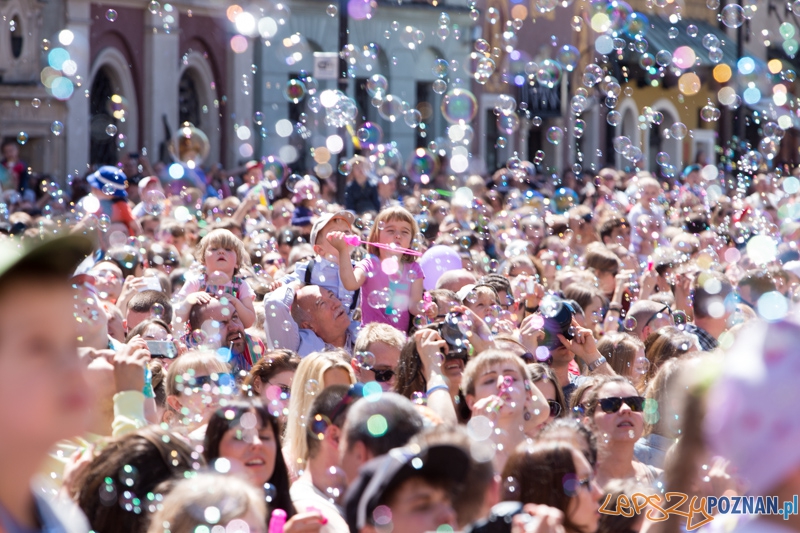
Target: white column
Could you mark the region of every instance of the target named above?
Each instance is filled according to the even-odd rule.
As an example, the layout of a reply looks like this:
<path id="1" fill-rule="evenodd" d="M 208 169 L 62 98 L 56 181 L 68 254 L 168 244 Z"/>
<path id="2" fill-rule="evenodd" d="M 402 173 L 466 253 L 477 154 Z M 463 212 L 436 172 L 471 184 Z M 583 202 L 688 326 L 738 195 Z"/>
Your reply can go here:
<path id="1" fill-rule="evenodd" d="M 255 83 L 259 83 L 264 79 L 257 74 L 253 75 L 251 65 L 255 63 L 255 57 L 254 50 L 256 46 L 264 46 L 260 39 L 248 39 L 248 49 L 242 53 L 235 53 L 228 47 L 227 97 L 224 118 L 228 123 L 228 137 L 227 144 L 224 148 L 228 167 L 234 166 L 245 157 L 240 154 L 239 149 L 242 144 L 246 142 L 255 147 L 256 127 L 253 122 L 255 95 Z M 248 140 L 241 140 L 237 135 L 237 129 L 240 125 L 249 127 L 251 134 Z"/>
<path id="2" fill-rule="evenodd" d="M 409 50 L 396 50 L 393 54 L 397 60 L 390 60 L 390 80 L 389 93 L 409 103 L 413 109 L 417 105 L 416 80 L 413 69 L 409 67 L 415 64 L 415 58 Z M 401 154 L 405 159 L 414 150 L 416 142 L 416 130 L 407 126 L 402 116 L 399 116 L 399 123 L 390 124 L 390 132 L 384 132 L 384 138 L 396 141 Z"/>
<path id="3" fill-rule="evenodd" d="M 67 173 L 85 174 L 88 169 L 90 153 L 90 99 L 85 96 L 90 89 L 92 81 L 89 77 L 91 72 L 90 57 L 89 34 L 91 21 L 90 16 L 90 2 L 83 0 L 71 0 L 68 5 L 66 29 L 73 33 L 73 41 L 66 47 L 78 67 L 76 75 L 80 76 L 83 81 L 81 88 L 76 86 L 73 96 L 66 101 L 67 108 L 65 125 Z M 56 46 L 61 46 L 61 43 L 52 43 Z"/>
<path id="4" fill-rule="evenodd" d="M 161 18 L 146 11 L 144 34 L 144 67 L 142 99 L 141 105 L 143 110 L 143 138 L 140 143 L 142 147 L 146 147 L 151 161 L 155 161 L 158 157 L 159 146 L 165 136 L 163 117 L 166 116 L 172 134 L 179 126 L 178 89 L 180 70 L 178 17 L 176 12 L 173 28 L 168 35 L 161 26 Z"/>

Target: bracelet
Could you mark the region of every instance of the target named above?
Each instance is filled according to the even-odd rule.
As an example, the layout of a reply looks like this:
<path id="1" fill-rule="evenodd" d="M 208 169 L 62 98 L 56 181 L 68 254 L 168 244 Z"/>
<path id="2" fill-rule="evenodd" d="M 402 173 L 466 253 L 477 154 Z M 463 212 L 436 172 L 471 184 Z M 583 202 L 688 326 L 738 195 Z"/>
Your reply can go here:
<path id="1" fill-rule="evenodd" d="M 616 303 L 612 303 L 610 304 L 609 305 L 609 311 L 612 310 L 620 311 L 623 309 L 622 308 L 621 304 Z"/>
<path id="2" fill-rule="evenodd" d="M 525 311 L 528 313 L 534 313 L 538 311 L 539 307 L 538 304 L 537 306 L 531 307 L 525 307 Z"/>
<path id="3" fill-rule="evenodd" d="M 619 313 L 621 316 L 622 310 L 623 309 L 618 308 L 610 308 L 607 310 L 607 314 L 613 311 Z"/>
<path id="4" fill-rule="evenodd" d="M 592 372 L 602 365 L 602 364 L 607 363 L 606 357 L 602 356 L 593 362 L 587 365 L 588 371 Z"/>
<path id="5" fill-rule="evenodd" d="M 449 387 L 446 385 L 442 384 L 432 387 L 427 390 L 426 394 L 428 397 L 432 393 L 439 390 L 447 390 L 449 393 Z"/>

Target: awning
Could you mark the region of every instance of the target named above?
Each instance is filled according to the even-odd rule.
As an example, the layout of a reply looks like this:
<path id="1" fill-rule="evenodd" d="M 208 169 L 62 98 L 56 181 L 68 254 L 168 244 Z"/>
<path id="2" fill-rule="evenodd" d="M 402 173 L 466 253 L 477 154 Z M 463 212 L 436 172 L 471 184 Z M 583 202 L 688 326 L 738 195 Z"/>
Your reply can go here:
<path id="1" fill-rule="evenodd" d="M 700 61 L 700 65 L 712 67 L 720 63 L 725 63 L 729 65 L 735 65 L 737 61 L 735 38 L 728 37 L 724 32 L 705 21 L 692 19 L 682 19 L 673 24 L 669 19 L 656 16 L 648 16 L 649 24 L 643 38 L 649 43 L 647 52 L 655 56 L 659 50 L 665 50 L 672 54 L 678 47 L 687 46 L 692 48 Z M 724 53 L 720 62 L 713 62 L 709 57 L 709 51 L 703 45 L 703 37 L 709 34 L 713 34 L 719 39 L 720 43 L 719 49 Z M 691 25 L 697 26 L 696 36 L 691 38 L 686 29 Z"/>

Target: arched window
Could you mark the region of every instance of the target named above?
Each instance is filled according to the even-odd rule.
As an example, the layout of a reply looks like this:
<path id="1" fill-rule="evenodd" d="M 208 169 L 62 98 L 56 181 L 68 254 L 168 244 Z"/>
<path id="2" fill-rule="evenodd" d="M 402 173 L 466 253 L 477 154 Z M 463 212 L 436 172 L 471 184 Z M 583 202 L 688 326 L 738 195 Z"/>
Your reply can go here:
<path id="1" fill-rule="evenodd" d="M 12 54 L 15 59 L 19 58 L 22 52 L 23 46 L 23 29 L 22 29 L 19 17 L 15 15 L 10 22 L 10 41 Z"/>
<path id="2" fill-rule="evenodd" d="M 113 83 L 109 74 L 105 68 L 101 68 L 97 73 L 92 84 L 90 95 L 90 112 L 91 116 L 90 137 L 90 162 L 94 165 L 117 164 L 116 138 L 117 120 L 108 113 L 110 100 L 114 92 Z"/>
<path id="3" fill-rule="evenodd" d="M 200 100 L 194 77 L 188 69 L 181 77 L 179 83 L 179 125 L 185 122 L 189 122 L 199 128 L 202 128 L 200 110 Z"/>

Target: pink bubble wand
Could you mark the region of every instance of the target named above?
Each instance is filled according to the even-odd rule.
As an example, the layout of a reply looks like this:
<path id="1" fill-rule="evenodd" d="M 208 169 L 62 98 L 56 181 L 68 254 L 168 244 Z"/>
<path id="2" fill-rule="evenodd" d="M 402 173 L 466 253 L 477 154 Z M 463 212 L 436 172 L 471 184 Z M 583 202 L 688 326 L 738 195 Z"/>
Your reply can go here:
<path id="1" fill-rule="evenodd" d="M 423 254 L 418 251 L 389 244 L 375 242 L 369 243 L 363 241 L 356 235 L 349 235 L 344 237 L 344 241 L 351 246 L 357 246 L 361 244 L 366 244 L 392 252 L 415 256 L 420 256 Z"/>

